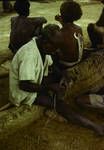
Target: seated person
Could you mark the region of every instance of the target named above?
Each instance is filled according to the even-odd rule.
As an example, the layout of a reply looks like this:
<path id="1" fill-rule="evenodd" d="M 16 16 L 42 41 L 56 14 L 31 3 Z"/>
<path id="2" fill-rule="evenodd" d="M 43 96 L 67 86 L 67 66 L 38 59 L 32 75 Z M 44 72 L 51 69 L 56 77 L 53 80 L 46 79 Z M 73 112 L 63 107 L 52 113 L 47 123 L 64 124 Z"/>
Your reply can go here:
<path id="1" fill-rule="evenodd" d="M 61 36 L 59 27 L 56 25 L 46 25 L 42 30 L 41 35 L 36 38 L 34 38 L 20 48 L 13 58 L 10 71 L 10 100 L 11 104 L 18 107 L 22 104 L 25 104 L 29 106 L 32 106 L 32 104 L 43 106 L 49 109 L 55 109 L 57 113 L 58 113 L 62 116 L 69 121 L 71 120 L 72 122 L 80 124 L 85 127 L 92 129 L 100 135 L 104 135 L 103 128 L 103 127 L 93 122 L 70 110 L 70 108 L 69 104 L 66 104 L 62 99 L 58 99 L 57 97 L 57 93 L 62 91 L 65 90 L 65 87 L 54 82 L 55 81 L 48 83 L 43 82 L 43 79 L 48 77 L 49 70 L 48 72 L 49 66 L 53 65 L 52 64 L 52 59 L 50 55 L 52 55 L 56 52 L 57 48 L 60 48 L 60 36 Z M 54 94 L 52 96 L 47 92 L 50 91 Z"/>
<path id="2" fill-rule="evenodd" d="M 91 47 L 96 49 L 100 49 L 104 48 L 104 7 L 102 11 L 102 12 L 100 16 L 100 17 L 96 23 L 92 23 L 88 24 L 88 25 L 87 29 L 90 40 L 92 45 L 91 46 Z M 104 4 L 104 0 L 100 1 Z"/>
<path id="3" fill-rule="evenodd" d="M 7 13 L 12 12 L 13 12 L 13 7 L 9 0 L 2 0 L 3 12 Z"/>
<path id="4" fill-rule="evenodd" d="M 28 17 L 29 13 L 30 4 L 28 0 L 16 0 L 15 5 L 14 3 L 14 8 L 18 14 L 18 16 L 14 17 L 11 18 L 11 27 L 10 40 L 9 47 L 15 55 L 16 52 L 19 48 L 30 40 L 31 40 L 32 37 L 38 34 L 40 34 L 41 29 L 43 24 L 47 22 L 47 20 L 43 17 Z"/>
<path id="5" fill-rule="evenodd" d="M 60 8 L 60 15 L 56 15 L 55 18 L 56 20 L 60 22 L 62 26 L 61 31 L 63 37 L 64 43 L 60 51 L 62 52 L 59 55 L 60 63 L 65 66 L 70 67 L 76 64 L 81 60 L 83 52 L 83 36 L 81 27 L 74 23 L 74 21 L 76 21 L 81 18 L 82 14 L 82 10 L 80 6 L 77 2 L 73 1 L 66 1 L 68 2 L 63 2 Z"/>

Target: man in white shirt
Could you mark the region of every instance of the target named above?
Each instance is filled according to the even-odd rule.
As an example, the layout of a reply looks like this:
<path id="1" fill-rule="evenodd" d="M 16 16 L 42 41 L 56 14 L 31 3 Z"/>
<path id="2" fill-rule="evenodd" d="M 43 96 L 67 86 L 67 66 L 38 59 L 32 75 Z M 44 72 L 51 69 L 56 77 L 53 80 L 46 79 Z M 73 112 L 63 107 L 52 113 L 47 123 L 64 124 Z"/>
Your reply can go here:
<path id="1" fill-rule="evenodd" d="M 33 104 L 47 107 L 49 109 L 54 109 L 55 107 L 56 112 L 60 114 L 62 116 L 69 121 L 71 120 L 72 122 L 80 124 L 85 127 L 92 129 L 98 133 L 99 135 L 103 135 L 103 127 L 94 123 L 93 122 L 70 110 L 70 105 L 65 103 L 63 100 L 57 98 L 57 93 L 60 92 L 66 88 L 61 85 L 53 82 L 43 82 L 46 76 L 47 78 L 48 76 L 48 69 L 51 64 L 52 66 L 52 60 L 50 55 L 53 55 L 60 46 L 62 43 L 61 34 L 59 26 L 51 24 L 49 24 L 43 28 L 41 36 L 35 39 L 35 38 L 20 48 L 16 54 L 15 55 L 12 62 L 10 72 L 10 100 L 12 104 L 18 107 L 22 104 L 25 104 L 30 106 Z M 52 97 L 48 94 L 48 90 L 52 92 L 54 96 Z"/>
<path id="2" fill-rule="evenodd" d="M 25 81 L 31 81 L 32 83 L 36 83 L 40 85 L 42 81 L 43 77 L 48 75 L 48 68 L 51 64 L 52 66 L 52 59 L 50 55 L 46 55 L 45 58 L 44 63 L 43 63 L 40 52 L 39 51 L 36 44 L 35 38 L 33 38 L 30 42 L 26 44 L 22 47 L 20 49 L 14 57 L 12 63 L 10 73 L 10 98 L 11 102 L 18 106 L 23 102 L 31 106 L 37 96 L 37 92 L 33 93 L 28 92 L 21 90 L 19 86 L 18 85 L 18 81 L 20 81 L 20 87 L 24 82 Z M 32 49 L 29 49 L 30 48 Z"/>
<path id="3" fill-rule="evenodd" d="M 59 30 L 60 28 L 56 25 L 50 25 L 44 29 L 43 30 L 43 36 L 38 37 L 34 38 L 26 44 L 21 47 L 17 52 L 14 57 L 11 64 L 10 75 L 10 102 L 16 106 L 20 106 L 22 104 L 26 104 L 30 106 L 33 104 L 37 97 L 37 93 L 39 93 L 46 88 L 46 90 L 49 88 L 55 91 L 57 86 L 54 87 L 49 85 L 42 84 L 43 79 L 48 76 L 48 70 L 49 66 L 51 66 L 53 62 L 50 54 L 55 54 L 53 53 L 57 50 L 57 46 L 55 46 L 55 43 L 60 43 L 59 39 L 60 37 Z M 51 37 L 53 39 L 50 39 L 50 35 Z M 48 41 L 52 40 L 51 41 L 51 42 Z"/>

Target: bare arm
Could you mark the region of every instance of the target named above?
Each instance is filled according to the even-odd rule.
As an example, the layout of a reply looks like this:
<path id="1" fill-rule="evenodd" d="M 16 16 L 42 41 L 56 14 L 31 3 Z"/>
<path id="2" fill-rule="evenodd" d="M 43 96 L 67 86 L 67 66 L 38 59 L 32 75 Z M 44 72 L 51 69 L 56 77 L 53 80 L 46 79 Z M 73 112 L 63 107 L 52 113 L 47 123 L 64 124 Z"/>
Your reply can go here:
<path id="1" fill-rule="evenodd" d="M 43 25 L 43 24 L 47 23 L 47 19 L 44 17 L 32 17 L 27 19 L 29 19 L 29 20 L 37 26 L 39 25 Z"/>
<path id="2" fill-rule="evenodd" d="M 62 19 L 60 15 L 56 15 L 55 18 L 56 22 L 57 20 L 63 27 L 63 23 L 64 24 Z"/>
<path id="3" fill-rule="evenodd" d="M 41 85 L 34 83 L 30 82 L 32 81 L 26 80 L 21 80 L 23 81 L 19 81 L 19 88 L 24 91 L 31 92 L 38 92 L 42 90 L 42 89 L 46 87 L 44 85 L 44 87 Z"/>
<path id="4" fill-rule="evenodd" d="M 24 91 L 28 92 L 32 92 L 30 93 L 35 92 L 39 92 L 44 90 L 48 90 L 46 91 L 50 90 L 56 93 L 60 91 L 61 90 L 65 90 L 65 87 L 60 85 L 59 83 L 55 83 L 47 84 L 49 83 L 38 85 L 40 84 L 32 83 L 31 81 L 27 80 L 22 80 L 24 81 L 20 81 L 19 84 L 19 88 Z"/>

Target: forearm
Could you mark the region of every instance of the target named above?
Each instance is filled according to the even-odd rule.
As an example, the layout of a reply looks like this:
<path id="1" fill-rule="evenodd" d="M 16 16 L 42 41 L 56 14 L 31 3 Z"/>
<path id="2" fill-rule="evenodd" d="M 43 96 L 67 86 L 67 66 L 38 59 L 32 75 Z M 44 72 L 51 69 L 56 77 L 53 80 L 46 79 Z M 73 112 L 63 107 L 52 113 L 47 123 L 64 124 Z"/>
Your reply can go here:
<path id="1" fill-rule="evenodd" d="M 24 91 L 28 92 L 32 92 L 30 93 L 35 92 L 39 92 L 43 90 L 44 88 L 45 90 L 45 86 L 39 84 L 33 83 L 29 81 L 20 81 L 19 84 L 19 88 Z"/>
<path id="2" fill-rule="evenodd" d="M 59 90 L 59 84 L 58 83 L 54 83 L 50 84 L 51 83 L 47 84 L 49 83 L 40 84 L 42 85 L 36 83 L 32 83 L 32 82 L 25 80 L 27 81 L 20 81 L 19 84 L 19 88 L 24 91 L 32 93 L 35 92 L 47 91 L 51 91 L 56 92 Z"/>
<path id="3" fill-rule="evenodd" d="M 61 16 L 60 15 L 56 15 L 55 18 L 56 22 L 57 20 L 63 27 L 63 22 Z"/>

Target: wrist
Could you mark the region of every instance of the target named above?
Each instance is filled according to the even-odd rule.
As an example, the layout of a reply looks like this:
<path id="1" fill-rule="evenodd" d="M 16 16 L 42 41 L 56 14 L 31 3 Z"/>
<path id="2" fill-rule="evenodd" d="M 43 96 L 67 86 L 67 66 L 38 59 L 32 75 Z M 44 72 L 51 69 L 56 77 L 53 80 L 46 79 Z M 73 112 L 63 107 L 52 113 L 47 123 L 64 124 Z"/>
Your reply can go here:
<path id="1" fill-rule="evenodd" d="M 43 85 L 40 86 L 40 91 L 43 91 L 48 89 L 48 86 L 43 84 Z"/>

